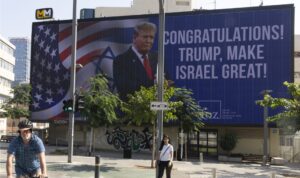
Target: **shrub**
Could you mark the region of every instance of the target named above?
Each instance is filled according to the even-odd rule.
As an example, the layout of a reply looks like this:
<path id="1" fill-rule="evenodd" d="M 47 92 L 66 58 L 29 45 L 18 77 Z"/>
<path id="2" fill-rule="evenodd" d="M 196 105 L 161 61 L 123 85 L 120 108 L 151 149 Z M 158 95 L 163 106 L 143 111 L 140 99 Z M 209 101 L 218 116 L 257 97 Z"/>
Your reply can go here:
<path id="1" fill-rule="evenodd" d="M 230 152 L 234 149 L 236 145 L 238 140 L 236 134 L 232 133 L 225 133 L 222 137 L 221 135 L 220 146 L 223 150 L 227 152 L 228 155 L 230 155 Z"/>

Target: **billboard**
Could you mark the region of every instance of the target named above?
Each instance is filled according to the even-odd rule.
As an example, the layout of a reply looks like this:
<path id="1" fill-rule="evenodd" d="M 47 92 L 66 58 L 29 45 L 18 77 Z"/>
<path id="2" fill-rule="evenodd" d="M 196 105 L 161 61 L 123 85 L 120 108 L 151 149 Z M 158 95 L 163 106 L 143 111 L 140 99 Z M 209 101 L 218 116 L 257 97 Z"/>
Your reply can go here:
<path id="1" fill-rule="evenodd" d="M 282 84 L 285 81 L 293 81 L 293 48 L 294 8 L 291 4 L 281 6 L 273 6 L 206 11 L 200 11 L 166 14 L 166 25 L 164 37 L 165 51 L 165 68 L 167 79 L 172 80 L 177 87 L 185 87 L 190 89 L 194 92 L 194 96 L 200 105 L 212 113 L 212 118 L 204 120 L 207 124 L 222 125 L 262 125 L 262 108 L 256 105 L 255 101 L 262 98 L 260 92 L 267 89 L 272 90 L 275 97 L 282 97 L 287 95 Z M 146 22 L 154 23 L 158 28 L 158 15 L 148 15 L 146 16 L 132 16 L 94 19 L 79 21 L 77 43 L 77 63 L 83 64 L 83 68 L 77 70 L 76 88 L 87 89 L 89 78 L 99 73 L 106 73 L 110 80 L 111 89 L 116 92 L 124 91 L 122 86 L 129 86 L 134 75 L 138 81 L 146 86 L 153 84 L 153 80 L 147 81 L 147 74 L 138 74 L 138 70 L 145 70 L 140 63 L 141 56 L 137 58 L 133 57 L 129 59 L 132 63 L 117 62 L 121 58 L 131 49 L 135 40 L 134 31 L 137 25 Z M 31 78 L 33 103 L 30 108 L 32 112 L 31 120 L 45 121 L 64 118 L 62 101 L 70 98 L 69 94 L 71 57 L 71 36 L 72 30 L 71 21 L 54 21 L 50 22 L 32 23 L 32 63 Z M 153 57 L 157 51 L 157 32 L 153 38 L 153 45 L 148 57 Z M 149 62 L 155 76 L 156 71 L 155 62 Z M 116 76 L 121 76 L 127 80 L 120 79 Z M 134 69 L 128 68 L 138 64 Z M 137 82 L 133 84 L 136 88 Z"/>

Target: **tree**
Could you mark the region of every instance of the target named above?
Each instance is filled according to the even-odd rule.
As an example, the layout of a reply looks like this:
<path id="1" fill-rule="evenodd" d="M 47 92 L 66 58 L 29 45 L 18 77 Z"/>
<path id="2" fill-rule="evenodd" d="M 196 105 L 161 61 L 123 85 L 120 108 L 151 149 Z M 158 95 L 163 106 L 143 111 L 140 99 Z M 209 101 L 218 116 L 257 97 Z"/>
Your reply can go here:
<path id="1" fill-rule="evenodd" d="M 102 75 L 101 73 L 90 79 L 90 88 L 86 91 L 81 91 L 81 95 L 83 96 L 84 106 L 84 107 L 81 111 L 82 115 L 86 116 L 89 124 L 92 128 L 96 128 L 100 126 L 107 126 L 112 124 L 118 120 L 118 118 L 116 112 L 117 108 L 121 107 L 122 103 L 120 99 L 114 94 L 109 90 L 108 80 L 107 80 L 106 76 Z M 94 134 L 93 132 L 92 136 L 94 139 Z"/>
<path id="2" fill-rule="evenodd" d="M 201 108 L 192 96 L 193 92 L 192 91 L 185 88 L 175 88 L 175 91 L 173 99 L 176 101 L 179 101 L 183 103 L 183 104 L 177 107 L 175 113 L 174 113 L 178 119 L 178 121 L 180 124 L 180 130 L 181 134 L 180 134 L 182 137 L 184 132 L 188 133 L 192 131 L 199 131 L 202 126 L 203 128 L 204 124 L 202 121 L 203 118 L 210 118 L 210 113 L 205 111 L 203 108 Z M 183 156 L 183 145 L 181 142 L 180 154 L 180 158 L 184 157 Z"/>
<path id="3" fill-rule="evenodd" d="M 282 84 L 287 87 L 287 91 L 290 96 L 289 98 L 275 98 L 273 97 L 269 94 L 265 94 L 263 100 L 255 102 L 259 105 L 263 107 L 270 107 L 273 109 L 277 108 L 278 109 L 282 109 L 280 110 L 282 111 L 275 115 L 268 118 L 268 121 L 272 122 L 276 121 L 279 127 L 285 128 L 286 129 L 290 129 L 291 132 L 293 132 L 298 129 L 299 129 L 300 119 L 300 84 L 285 82 Z"/>
<path id="4" fill-rule="evenodd" d="M 1 112 L 1 116 L 6 117 L 8 117 L 14 120 L 14 119 L 18 119 L 22 117 L 24 117 L 28 118 L 29 116 L 29 105 L 31 101 L 31 97 L 30 92 L 31 92 L 31 88 L 30 84 L 21 84 L 12 88 L 11 95 L 12 93 L 13 97 L 7 100 L 4 105 L 3 104 L 1 108 L 5 111 L 2 114 Z"/>
<path id="5" fill-rule="evenodd" d="M 203 118 L 209 118 L 211 114 L 211 113 L 207 112 L 202 108 L 198 104 L 193 97 L 192 98 L 193 93 L 192 91 L 185 88 L 175 88 L 175 92 L 173 98 L 175 101 L 179 101 L 183 103 L 183 104 L 178 106 L 176 109 L 175 113 L 174 113 L 178 119 L 179 122 L 182 129 L 186 132 L 195 131 L 199 131 L 200 128 L 204 126 L 204 124 L 202 121 Z"/>
<path id="6" fill-rule="evenodd" d="M 128 124 L 135 124 L 139 126 L 142 125 L 151 125 L 153 129 L 153 135 L 152 156 L 151 167 L 154 167 L 155 147 L 155 138 L 156 124 L 155 126 L 156 120 L 156 111 L 150 110 L 150 105 L 151 101 L 156 101 L 157 97 L 156 93 L 157 85 L 147 88 L 143 87 L 133 94 L 128 95 L 128 101 L 122 109 L 124 113 L 124 118 L 127 120 Z M 167 83 L 165 83 L 164 88 L 164 101 L 168 103 L 169 109 L 164 112 L 163 122 L 167 122 L 171 120 L 177 120 L 176 115 L 174 115 L 176 108 L 183 104 L 180 102 L 170 100 L 174 95 L 175 91 L 175 87 L 168 87 Z"/>

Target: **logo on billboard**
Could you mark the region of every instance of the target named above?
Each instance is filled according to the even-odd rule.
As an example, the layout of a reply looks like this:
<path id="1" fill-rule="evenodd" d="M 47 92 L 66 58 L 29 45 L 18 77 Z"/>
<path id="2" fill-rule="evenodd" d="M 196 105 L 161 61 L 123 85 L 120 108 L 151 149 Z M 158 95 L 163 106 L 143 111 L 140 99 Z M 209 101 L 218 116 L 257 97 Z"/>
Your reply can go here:
<path id="1" fill-rule="evenodd" d="M 207 111 L 211 113 L 211 116 L 208 118 L 204 118 L 207 119 L 221 119 L 221 111 L 222 105 L 221 100 L 202 100 L 198 101 L 198 104 L 202 107 Z"/>
<path id="2" fill-rule="evenodd" d="M 48 19 L 52 19 L 53 17 L 53 9 L 51 8 L 45 8 L 41 9 L 37 9 L 36 12 L 36 19 L 39 20 Z"/>

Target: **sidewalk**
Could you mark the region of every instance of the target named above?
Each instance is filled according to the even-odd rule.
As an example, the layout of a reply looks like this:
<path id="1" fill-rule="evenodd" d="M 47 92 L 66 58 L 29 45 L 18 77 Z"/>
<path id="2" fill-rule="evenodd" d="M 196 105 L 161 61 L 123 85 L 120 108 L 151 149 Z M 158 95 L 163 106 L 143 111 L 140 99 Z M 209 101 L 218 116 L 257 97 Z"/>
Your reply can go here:
<path id="1" fill-rule="evenodd" d="M 212 177 L 212 169 L 216 169 L 216 174 L 218 178 L 268 178 L 273 172 L 276 174 L 276 178 L 287 177 L 300 178 L 300 164 L 289 164 L 282 166 L 275 166 L 263 167 L 259 164 L 231 163 L 224 163 L 211 161 L 207 163 L 204 159 L 205 162 L 201 164 L 197 162 L 174 161 L 174 168 L 172 171 L 172 178 L 207 178 Z M 101 155 L 100 166 L 100 174 L 102 178 L 155 178 L 155 169 L 150 169 L 151 159 L 150 161 L 151 156 L 148 154 L 138 153 L 134 153 L 132 159 L 122 159 L 122 152 L 107 152 L 102 151 L 99 155 Z M 46 153 L 48 172 L 50 178 L 94 178 L 94 171 L 95 157 L 79 156 L 73 156 L 72 163 L 67 163 L 67 155 L 55 155 L 50 153 L 57 149 L 55 147 L 47 147 L 47 153 Z M 0 151 L 0 178 L 5 177 L 5 168 L 6 150 L 2 148 Z M 66 147 L 61 148 L 67 150 L 67 147 Z"/>

